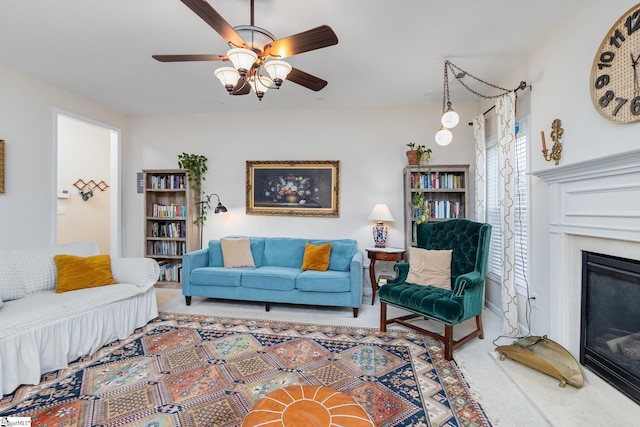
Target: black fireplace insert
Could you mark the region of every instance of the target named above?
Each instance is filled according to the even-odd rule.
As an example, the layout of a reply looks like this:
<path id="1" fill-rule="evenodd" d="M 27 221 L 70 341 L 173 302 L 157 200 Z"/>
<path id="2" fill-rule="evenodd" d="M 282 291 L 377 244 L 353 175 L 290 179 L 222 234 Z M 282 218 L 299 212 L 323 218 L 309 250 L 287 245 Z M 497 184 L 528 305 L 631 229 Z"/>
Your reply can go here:
<path id="1" fill-rule="evenodd" d="M 582 252 L 582 282 L 580 363 L 595 373 L 640 405 L 640 261 L 587 252 Z"/>

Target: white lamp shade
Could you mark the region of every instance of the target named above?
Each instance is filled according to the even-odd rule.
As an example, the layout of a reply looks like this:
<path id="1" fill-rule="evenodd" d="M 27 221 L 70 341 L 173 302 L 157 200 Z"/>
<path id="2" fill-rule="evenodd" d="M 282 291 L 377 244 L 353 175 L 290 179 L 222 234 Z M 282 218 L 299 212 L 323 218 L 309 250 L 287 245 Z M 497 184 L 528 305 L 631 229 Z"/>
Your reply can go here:
<path id="1" fill-rule="evenodd" d="M 438 145 L 445 146 L 452 142 L 453 136 L 450 130 L 443 126 L 436 134 L 435 136 L 435 140 Z"/>
<path id="2" fill-rule="evenodd" d="M 235 87 L 240 77 L 239 73 L 235 68 L 231 67 L 222 67 L 215 70 L 214 74 L 218 79 L 222 85 L 226 87 L 229 86 Z"/>
<path id="3" fill-rule="evenodd" d="M 370 220 L 382 222 L 383 221 L 393 222 L 394 219 L 387 205 L 385 204 L 376 204 L 367 218 Z"/>
<path id="4" fill-rule="evenodd" d="M 243 69 L 244 70 L 250 70 L 253 65 L 257 59 L 257 54 L 251 50 L 240 48 L 234 48 L 227 51 L 227 56 L 237 70 Z"/>
<path id="5" fill-rule="evenodd" d="M 252 89 L 257 93 L 265 93 L 269 89 L 273 82 L 269 77 L 257 75 L 259 76 L 249 76 L 248 81 Z"/>
<path id="6" fill-rule="evenodd" d="M 443 115 L 441 119 L 441 122 L 443 126 L 449 129 L 454 128 L 459 122 L 459 116 L 450 106 L 445 113 Z"/>
<path id="7" fill-rule="evenodd" d="M 287 76 L 290 72 L 292 68 L 291 65 L 284 61 L 278 60 L 273 60 L 265 63 L 264 67 L 274 81 L 275 79 L 285 80 Z"/>

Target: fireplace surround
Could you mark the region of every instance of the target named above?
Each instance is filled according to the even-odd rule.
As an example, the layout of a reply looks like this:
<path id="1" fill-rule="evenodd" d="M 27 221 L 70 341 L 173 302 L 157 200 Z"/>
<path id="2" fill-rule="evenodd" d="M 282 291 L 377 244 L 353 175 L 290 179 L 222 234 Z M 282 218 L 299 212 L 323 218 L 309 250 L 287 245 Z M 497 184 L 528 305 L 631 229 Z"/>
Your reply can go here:
<path id="1" fill-rule="evenodd" d="M 531 173 L 548 184 L 548 236 L 549 270 L 548 274 L 549 292 L 548 304 L 550 319 L 548 336 L 566 348 L 578 360 L 580 352 L 582 274 L 582 252 L 590 252 L 640 261 L 640 150 L 633 151 L 617 154 L 577 163 L 555 167 Z"/>

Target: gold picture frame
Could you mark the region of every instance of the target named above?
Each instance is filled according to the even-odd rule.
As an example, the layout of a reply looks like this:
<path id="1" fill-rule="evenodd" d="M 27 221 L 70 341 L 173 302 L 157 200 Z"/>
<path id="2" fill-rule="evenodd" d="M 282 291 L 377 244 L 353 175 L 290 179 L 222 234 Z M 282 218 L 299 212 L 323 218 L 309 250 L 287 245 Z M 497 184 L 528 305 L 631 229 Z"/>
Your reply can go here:
<path id="1" fill-rule="evenodd" d="M 5 190 L 5 178 L 4 180 L 5 172 L 5 142 L 4 140 L 0 140 L 0 194 L 4 194 Z"/>
<path id="2" fill-rule="evenodd" d="M 321 217 L 339 217 L 339 195 L 340 161 L 246 161 L 246 213 L 250 215 L 267 215 Z"/>

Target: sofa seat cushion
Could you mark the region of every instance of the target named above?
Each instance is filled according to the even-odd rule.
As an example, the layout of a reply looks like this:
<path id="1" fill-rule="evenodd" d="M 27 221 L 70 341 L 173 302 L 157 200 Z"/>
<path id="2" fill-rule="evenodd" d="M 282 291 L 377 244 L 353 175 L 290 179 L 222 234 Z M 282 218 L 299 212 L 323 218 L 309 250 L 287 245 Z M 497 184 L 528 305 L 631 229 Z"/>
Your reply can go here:
<path id="1" fill-rule="evenodd" d="M 248 267 L 229 268 L 221 267 L 204 267 L 194 269 L 191 273 L 191 285 L 208 286 L 227 286 L 238 287 L 240 286 L 243 273 L 253 270 L 256 268 Z"/>
<path id="2" fill-rule="evenodd" d="M 242 287 L 268 290 L 289 291 L 295 289 L 296 279 L 301 272 L 300 268 L 281 267 L 273 266 L 264 266 L 245 272 L 242 276 Z"/>
<path id="3" fill-rule="evenodd" d="M 398 303 L 400 306 L 408 308 L 418 313 L 422 313 L 439 319 L 446 323 L 455 324 L 461 317 L 463 313 L 463 307 L 455 300 L 451 298 L 452 291 L 431 286 L 419 285 L 408 283 L 403 283 L 395 285 L 391 284 L 382 286 L 379 291 L 379 296 L 381 301 L 389 304 Z"/>
<path id="4" fill-rule="evenodd" d="M 351 287 L 350 275 L 348 272 L 334 271 L 329 270 L 321 272 L 321 271 L 308 270 L 303 272 L 296 278 L 296 290 L 304 292 L 351 292 Z"/>

